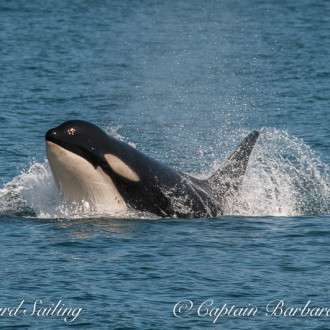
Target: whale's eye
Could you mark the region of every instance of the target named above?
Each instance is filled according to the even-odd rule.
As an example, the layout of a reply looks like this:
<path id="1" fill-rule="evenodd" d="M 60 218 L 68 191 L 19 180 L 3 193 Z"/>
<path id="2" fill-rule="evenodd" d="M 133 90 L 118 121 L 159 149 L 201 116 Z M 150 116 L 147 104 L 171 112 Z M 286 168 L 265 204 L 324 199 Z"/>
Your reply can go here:
<path id="1" fill-rule="evenodd" d="M 138 175 L 126 164 L 120 159 L 119 158 L 115 156 L 110 154 L 105 154 L 105 158 L 109 165 L 112 169 L 115 172 L 119 175 L 131 181 L 138 182 L 140 179 Z"/>

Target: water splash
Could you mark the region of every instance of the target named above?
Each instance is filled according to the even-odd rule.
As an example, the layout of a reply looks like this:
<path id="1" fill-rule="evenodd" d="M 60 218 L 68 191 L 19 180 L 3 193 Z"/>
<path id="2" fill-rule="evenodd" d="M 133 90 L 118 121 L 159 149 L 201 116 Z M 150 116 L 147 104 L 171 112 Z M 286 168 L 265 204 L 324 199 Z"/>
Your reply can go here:
<path id="1" fill-rule="evenodd" d="M 60 198 L 47 161 L 40 163 L 35 161 L 29 165 L 28 169 L 24 170 L 10 182 L 6 183 L 2 189 L 0 189 L 0 214 L 7 215 L 19 215 L 45 217 L 50 217 L 55 214 L 59 215 L 56 209 L 60 204 Z"/>
<path id="2" fill-rule="evenodd" d="M 0 191 L 0 215 L 17 216 L 35 216 L 39 218 L 63 218 L 67 219 L 90 218 L 96 217 L 109 216 L 109 213 L 99 208 L 91 207 L 87 202 L 79 204 L 77 203 L 69 203 L 61 199 L 47 159 L 43 163 L 33 162 L 27 170 L 25 170 L 11 181 L 5 184 Z M 139 217 L 143 217 L 141 213 L 129 212 L 122 213 L 120 212 L 115 212 L 110 216 L 114 218 Z"/>
<path id="3" fill-rule="evenodd" d="M 119 130 L 123 127 L 120 125 L 116 125 L 118 126 L 109 126 L 105 129 L 106 133 L 107 133 L 111 136 L 112 136 L 117 139 L 128 144 L 134 148 L 136 148 L 136 144 L 130 141 L 119 133 Z"/>
<path id="4" fill-rule="evenodd" d="M 259 140 L 251 156 L 246 174 L 244 180 L 240 195 L 229 202 L 225 209 L 225 214 L 261 216 L 271 215 L 276 216 L 288 216 L 318 214 L 326 214 L 330 213 L 330 191 L 329 166 L 323 163 L 313 150 L 300 139 L 294 137 L 283 131 L 268 128 L 262 130 L 260 136 Z"/>
<path id="5" fill-rule="evenodd" d="M 330 214 L 330 191 L 329 166 L 323 163 L 313 150 L 300 139 L 291 136 L 286 132 L 268 128 L 262 130 L 257 144 L 251 156 L 240 195 L 232 198 L 224 208 L 224 214 L 248 216 L 290 216 L 312 214 Z M 101 209 L 92 209 L 88 203 L 79 205 L 69 204 L 61 200 L 47 160 L 42 163 L 34 162 L 29 165 L 28 169 L 3 186 L 0 190 L 0 215 L 19 216 L 35 216 L 41 218 L 85 218 L 105 216 L 106 215 Z M 149 218 L 153 216 L 142 212 L 125 212 L 125 214 L 114 214 L 110 217 L 135 218 Z M 205 177 L 205 173 L 198 175 Z"/>

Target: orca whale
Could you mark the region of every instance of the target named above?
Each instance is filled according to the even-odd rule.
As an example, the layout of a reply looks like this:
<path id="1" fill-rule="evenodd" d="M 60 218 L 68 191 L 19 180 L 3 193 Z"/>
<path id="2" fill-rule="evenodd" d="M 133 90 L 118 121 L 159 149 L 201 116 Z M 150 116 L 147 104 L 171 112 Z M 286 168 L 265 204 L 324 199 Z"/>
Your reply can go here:
<path id="1" fill-rule="evenodd" d="M 61 196 L 68 201 L 80 204 L 87 202 L 90 206 L 99 207 L 110 212 L 122 211 L 131 209 L 151 213 L 161 217 L 179 217 L 190 218 L 211 217 L 222 215 L 226 200 L 238 192 L 243 180 L 250 155 L 260 133 L 254 131 L 248 135 L 224 164 L 209 179 L 201 180 L 174 169 L 158 161 L 147 156 L 133 147 L 108 135 L 101 129 L 95 125 L 81 120 L 70 120 L 46 132 L 46 148 L 50 167 Z"/>

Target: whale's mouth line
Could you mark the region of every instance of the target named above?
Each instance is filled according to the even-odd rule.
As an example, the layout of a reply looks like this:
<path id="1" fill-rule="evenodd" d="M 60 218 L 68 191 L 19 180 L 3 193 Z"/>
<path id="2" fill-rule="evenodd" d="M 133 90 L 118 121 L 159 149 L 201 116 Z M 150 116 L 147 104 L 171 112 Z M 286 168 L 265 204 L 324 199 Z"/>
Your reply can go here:
<path id="1" fill-rule="evenodd" d="M 93 165 L 94 169 L 101 165 L 102 161 L 98 161 L 98 157 L 87 149 L 79 145 L 72 144 L 59 139 L 51 135 L 50 135 L 48 131 L 45 137 L 46 142 L 50 142 L 53 143 L 58 146 L 79 156 L 83 158 Z"/>

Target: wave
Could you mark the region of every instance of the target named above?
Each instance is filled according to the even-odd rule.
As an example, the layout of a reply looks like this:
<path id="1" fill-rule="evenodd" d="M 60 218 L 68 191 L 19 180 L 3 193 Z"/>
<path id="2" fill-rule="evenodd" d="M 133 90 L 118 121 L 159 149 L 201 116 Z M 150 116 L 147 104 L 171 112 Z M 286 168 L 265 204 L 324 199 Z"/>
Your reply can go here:
<path id="1" fill-rule="evenodd" d="M 251 156 L 240 194 L 231 198 L 224 207 L 224 215 L 256 216 L 290 216 L 320 214 L 330 214 L 330 208 L 329 202 L 330 196 L 329 166 L 323 162 L 317 154 L 302 140 L 288 134 L 287 132 L 270 128 L 263 128 L 259 140 Z M 83 204 L 70 204 L 61 200 L 47 160 L 41 163 L 35 161 L 12 180 L 4 185 L 0 190 L 0 215 L 36 217 L 41 218 L 63 218 L 67 219 L 76 218 L 106 217 L 133 218 L 153 218 L 153 215 L 142 212 L 131 211 L 123 213 L 115 213 L 110 215 L 101 209 L 91 207 L 87 202 Z M 204 177 L 212 173 L 200 173 L 196 175 Z"/>

